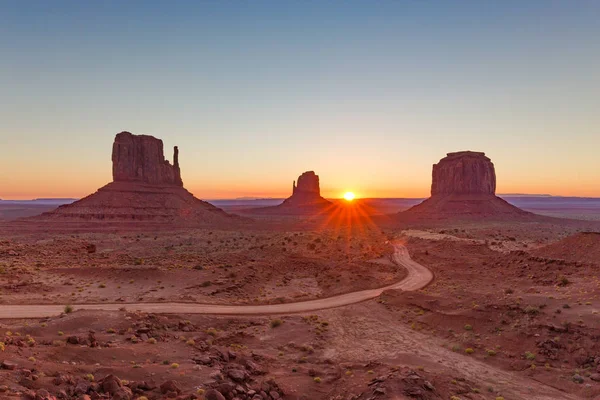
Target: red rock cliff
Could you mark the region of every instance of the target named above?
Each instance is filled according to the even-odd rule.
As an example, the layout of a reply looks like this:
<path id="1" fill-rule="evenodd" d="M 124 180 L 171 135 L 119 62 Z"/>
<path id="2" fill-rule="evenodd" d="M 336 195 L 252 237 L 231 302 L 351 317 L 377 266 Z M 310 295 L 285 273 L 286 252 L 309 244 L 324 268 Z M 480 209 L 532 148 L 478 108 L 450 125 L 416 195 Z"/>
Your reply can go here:
<path id="1" fill-rule="evenodd" d="M 178 148 L 174 147 L 174 164 L 172 165 L 165 159 L 163 151 L 163 144 L 162 140 L 146 135 L 135 135 L 128 132 L 122 132 L 116 135 L 113 145 L 112 155 L 113 171 L 113 181 L 118 182 L 139 182 L 156 185 L 170 185 L 183 186 L 178 160 Z"/>
<path id="2" fill-rule="evenodd" d="M 496 187 L 496 178 L 494 166 L 490 159 L 482 152 L 461 151 L 463 152 L 450 153 L 436 164 L 433 165 L 431 192 L 431 196 L 457 194 L 486 194 L 495 195 Z"/>
<path id="3" fill-rule="evenodd" d="M 319 176 L 313 171 L 306 171 L 298 178 L 297 185 L 294 181 L 293 190 L 293 195 L 297 193 L 308 193 L 315 194 L 320 197 L 320 191 Z"/>

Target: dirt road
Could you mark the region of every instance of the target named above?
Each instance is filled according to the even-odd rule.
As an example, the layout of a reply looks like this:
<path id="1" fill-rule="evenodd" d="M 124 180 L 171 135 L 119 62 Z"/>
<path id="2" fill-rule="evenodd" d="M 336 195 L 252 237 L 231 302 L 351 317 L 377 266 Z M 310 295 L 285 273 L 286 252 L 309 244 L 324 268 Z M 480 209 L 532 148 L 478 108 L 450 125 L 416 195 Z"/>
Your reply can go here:
<path id="1" fill-rule="evenodd" d="M 407 269 L 407 276 L 402 280 L 394 284 L 379 288 L 359 291 L 331 297 L 294 303 L 267 305 L 226 305 L 187 303 L 117 303 L 95 304 L 76 304 L 72 306 L 76 310 L 101 310 L 112 311 L 125 307 L 129 310 L 136 310 L 154 313 L 208 314 L 215 315 L 255 315 L 300 313 L 344 306 L 357 303 L 377 297 L 384 291 L 390 289 L 401 289 L 407 291 L 412 291 L 420 289 L 427 285 L 434 278 L 430 270 L 411 259 L 407 249 L 401 244 L 394 244 L 393 261 Z M 59 315 L 64 309 L 64 305 L 1 305 L 0 310 L 0 319 L 17 318 L 38 318 Z"/>

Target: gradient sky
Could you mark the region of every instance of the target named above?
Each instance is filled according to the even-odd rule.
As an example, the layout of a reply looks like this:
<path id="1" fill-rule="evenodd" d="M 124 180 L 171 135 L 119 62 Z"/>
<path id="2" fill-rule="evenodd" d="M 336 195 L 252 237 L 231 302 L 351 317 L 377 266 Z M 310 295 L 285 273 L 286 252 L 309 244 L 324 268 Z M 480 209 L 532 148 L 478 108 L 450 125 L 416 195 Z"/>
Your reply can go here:
<path id="1" fill-rule="evenodd" d="M 600 1 L 342 1 L 338 2 L 272 1 L 0 1 L 0 198 L 82 197 L 111 180 L 111 148 L 114 135 L 123 130 L 162 137 L 170 160 L 172 145 L 179 145 L 184 185 L 197 196 L 208 199 L 247 196 L 287 196 L 293 181 L 302 171 L 315 170 L 320 176 L 323 195 L 337 198 L 347 189 L 365 197 L 420 197 L 429 195 L 432 164 L 453 150 L 484 150 L 496 165 L 498 192 L 545 193 L 600 197 Z"/>

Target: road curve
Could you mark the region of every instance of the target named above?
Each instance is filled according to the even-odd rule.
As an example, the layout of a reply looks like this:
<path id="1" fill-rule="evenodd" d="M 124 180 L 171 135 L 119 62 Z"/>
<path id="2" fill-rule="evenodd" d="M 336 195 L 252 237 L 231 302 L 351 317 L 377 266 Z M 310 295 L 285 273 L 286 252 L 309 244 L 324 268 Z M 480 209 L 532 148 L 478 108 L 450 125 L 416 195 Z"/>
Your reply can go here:
<path id="1" fill-rule="evenodd" d="M 393 262 L 406 268 L 408 274 L 403 280 L 384 287 L 359 291 L 326 298 L 300 302 L 265 305 L 229 305 L 167 302 L 163 303 L 117 303 L 95 304 L 76 304 L 72 306 L 76 310 L 93 310 L 116 311 L 123 307 L 131 311 L 136 310 L 144 312 L 168 314 L 178 313 L 183 314 L 232 315 L 257 315 L 301 313 L 344 306 L 372 299 L 389 289 L 400 289 L 406 291 L 414 291 L 425 287 L 433 278 L 432 272 L 427 268 L 411 259 L 406 247 L 401 244 L 394 244 Z M 41 318 L 59 315 L 64 309 L 64 305 L 0 305 L 0 319 L 23 318 Z"/>

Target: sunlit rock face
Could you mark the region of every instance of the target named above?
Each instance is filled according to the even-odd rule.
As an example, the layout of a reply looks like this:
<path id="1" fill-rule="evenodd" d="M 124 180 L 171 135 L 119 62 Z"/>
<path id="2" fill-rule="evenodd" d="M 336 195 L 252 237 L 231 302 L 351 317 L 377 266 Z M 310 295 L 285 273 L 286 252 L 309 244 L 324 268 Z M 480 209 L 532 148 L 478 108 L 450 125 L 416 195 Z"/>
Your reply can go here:
<path id="1" fill-rule="evenodd" d="M 433 164 L 431 194 L 431 196 L 457 194 L 486 194 L 495 195 L 496 187 L 496 178 L 494 165 L 488 157 L 483 152 L 461 151 L 463 152 L 448 153 L 446 158 L 441 159 L 437 164 Z"/>
<path id="2" fill-rule="evenodd" d="M 510 204 L 495 195 L 496 189 L 496 178 L 494 165 L 484 152 L 462 151 L 461 152 L 449 153 L 437 163 L 433 165 L 432 176 L 431 197 L 401 214 L 407 217 L 417 217 L 421 219 L 443 219 L 455 217 L 493 218 L 498 217 L 504 218 L 509 217 L 530 217 L 530 214 Z"/>
<path id="3" fill-rule="evenodd" d="M 178 159 L 178 148 L 174 147 L 173 166 L 164 157 L 162 140 L 156 138 L 148 135 L 135 135 L 129 132 L 120 132 L 115 138 L 112 151 L 113 177 L 113 182 L 138 182 L 156 185 L 172 185 L 183 186 L 180 171 Z"/>

